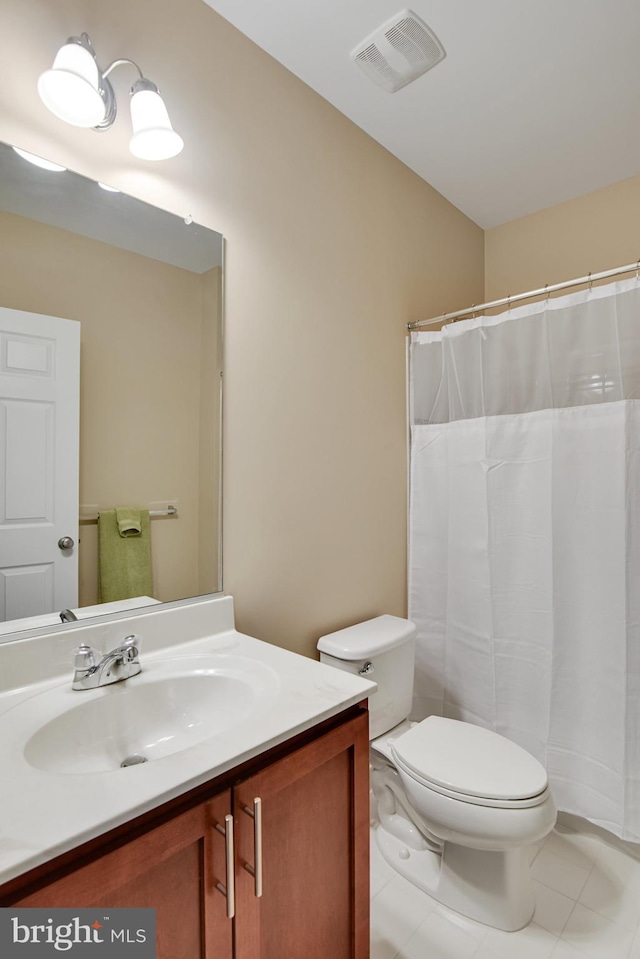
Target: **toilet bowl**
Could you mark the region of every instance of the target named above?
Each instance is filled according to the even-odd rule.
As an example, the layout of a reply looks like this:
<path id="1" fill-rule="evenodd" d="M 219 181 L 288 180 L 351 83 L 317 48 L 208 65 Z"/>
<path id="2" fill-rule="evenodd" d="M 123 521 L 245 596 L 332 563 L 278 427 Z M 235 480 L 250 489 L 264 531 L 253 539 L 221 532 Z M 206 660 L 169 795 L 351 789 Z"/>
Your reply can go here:
<path id="1" fill-rule="evenodd" d="M 322 662 L 355 672 L 364 672 L 379 685 L 377 692 L 370 697 L 371 783 L 377 821 L 376 842 L 386 860 L 401 874 L 442 903 L 475 920 L 510 932 L 521 928 L 530 921 L 535 905 L 529 867 L 531 845 L 543 839 L 555 825 L 556 811 L 544 767 L 523 748 L 489 729 L 434 715 L 418 723 L 407 721 L 412 695 L 415 626 L 407 620 L 387 615 L 322 637 L 318 644 Z"/>

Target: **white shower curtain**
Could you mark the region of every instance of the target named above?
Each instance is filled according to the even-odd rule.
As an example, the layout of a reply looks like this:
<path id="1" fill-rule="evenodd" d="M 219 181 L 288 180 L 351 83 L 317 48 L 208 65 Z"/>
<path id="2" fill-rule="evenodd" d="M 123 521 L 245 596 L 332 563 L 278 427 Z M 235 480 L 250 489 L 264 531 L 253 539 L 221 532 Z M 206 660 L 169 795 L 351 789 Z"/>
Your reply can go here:
<path id="1" fill-rule="evenodd" d="M 546 766 L 558 808 L 583 816 L 628 840 L 640 842 L 640 398 L 640 334 L 640 283 L 635 279 L 529 306 L 495 317 L 454 324 L 437 333 L 413 333 L 411 348 L 412 431 L 409 614 L 419 628 L 414 715 L 418 718 L 433 713 L 462 719 L 494 729 L 524 746 Z"/>

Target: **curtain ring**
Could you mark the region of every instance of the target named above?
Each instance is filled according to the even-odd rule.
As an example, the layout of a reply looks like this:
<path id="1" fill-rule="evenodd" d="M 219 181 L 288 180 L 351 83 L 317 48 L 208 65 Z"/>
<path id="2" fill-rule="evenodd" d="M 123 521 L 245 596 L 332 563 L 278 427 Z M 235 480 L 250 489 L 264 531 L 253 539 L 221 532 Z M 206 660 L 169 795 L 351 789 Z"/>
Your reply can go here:
<path id="1" fill-rule="evenodd" d="M 640 280 L 640 260 L 639 258 L 636 264 L 636 281 Z"/>
<path id="2" fill-rule="evenodd" d="M 508 293 L 506 298 L 507 300 L 507 312 L 509 312 L 511 307 L 510 296 Z"/>
<path id="3" fill-rule="evenodd" d="M 544 291 L 545 289 L 545 301 L 548 303 L 550 295 L 550 293 L 548 290 L 548 284 L 545 284 Z"/>
<path id="4" fill-rule="evenodd" d="M 592 278 L 591 280 L 592 275 L 590 271 L 588 274 L 588 289 L 590 293 L 592 289 Z"/>

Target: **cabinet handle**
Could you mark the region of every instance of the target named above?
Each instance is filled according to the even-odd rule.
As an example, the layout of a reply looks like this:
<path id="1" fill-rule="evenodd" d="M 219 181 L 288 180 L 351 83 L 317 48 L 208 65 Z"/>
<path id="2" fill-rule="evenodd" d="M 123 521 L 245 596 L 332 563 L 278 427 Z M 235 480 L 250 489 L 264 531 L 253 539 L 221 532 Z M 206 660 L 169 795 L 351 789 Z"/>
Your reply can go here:
<path id="1" fill-rule="evenodd" d="M 254 878 L 254 884 L 255 896 L 258 898 L 262 897 L 263 891 L 263 868 L 262 845 L 262 803 L 261 798 L 257 797 L 253 799 L 253 809 L 247 806 L 243 806 L 243 811 L 254 820 L 254 854 L 255 868 L 245 862 L 244 867 Z"/>
<path id="2" fill-rule="evenodd" d="M 215 829 L 220 833 L 225 836 L 226 860 L 226 888 L 219 880 L 216 884 L 216 888 L 227 898 L 227 917 L 233 920 L 235 913 L 235 882 L 234 865 L 235 861 L 234 848 L 234 826 L 233 817 L 230 813 L 225 816 L 225 823 L 224 827 L 218 823 L 215 824 Z"/>

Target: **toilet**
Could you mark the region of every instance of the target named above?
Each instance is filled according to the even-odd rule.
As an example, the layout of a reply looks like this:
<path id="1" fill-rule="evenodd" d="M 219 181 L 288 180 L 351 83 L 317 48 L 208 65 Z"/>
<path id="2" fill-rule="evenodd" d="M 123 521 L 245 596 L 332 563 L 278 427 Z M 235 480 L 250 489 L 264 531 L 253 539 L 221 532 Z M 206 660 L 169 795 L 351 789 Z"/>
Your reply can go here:
<path id="1" fill-rule="evenodd" d="M 375 811 L 377 845 L 385 859 L 394 869 L 441 903 L 472 919 L 506 931 L 516 931 L 530 922 L 535 906 L 530 870 L 530 846 L 546 837 L 555 824 L 556 810 L 544 767 L 523 748 L 495 732 L 473 724 L 431 715 L 419 723 L 408 720 L 412 704 L 416 626 L 407 619 L 385 615 L 321 637 L 318 643 L 321 662 L 365 676 L 377 683 L 377 691 L 369 697 L 371 786 Z"/>

